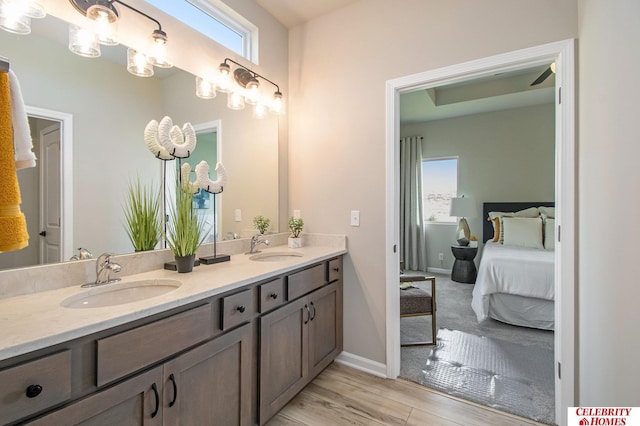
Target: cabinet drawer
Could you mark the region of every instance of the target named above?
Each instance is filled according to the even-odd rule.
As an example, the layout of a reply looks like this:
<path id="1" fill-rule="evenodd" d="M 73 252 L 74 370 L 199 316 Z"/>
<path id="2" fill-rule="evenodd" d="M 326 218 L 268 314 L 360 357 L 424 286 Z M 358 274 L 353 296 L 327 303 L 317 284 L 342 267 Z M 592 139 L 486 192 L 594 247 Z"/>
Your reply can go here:
<path id="1" fill-rule="evenodd" d="M 324 263 L 307 269 L 300 272 L 289 275 L 287 281 L 287 300 L 291 301 L 318 288 L 326 284 L 325 275 L 326 264 Z"/>
<path id="2" fill-rule="evenodd" d="M 338 280 L 342 278 L 342 258 L 336 258 L 338 259 L 333 259 L 329 261 L 328 268 L 328 281 L 331 282 Z"/>
<path id="3" fill-rule="evenodd" d="M 251 289 L 250 289 L 232 295 L 223 297 L 221 300 L 221 322 L 220 326 L 222 330 L 226 330 L 250 320 L 253 316 L 255 312 L 253 301 L 253 294 Z"/>
<path id="4" fill-rule="evenodd" d="M 284 303 L 284 289 L 283 278 L 278 279 L 259 285 L 259 312 L 264 313 Z"/>
<path id="5" fill-rule="evenodd" d="M 5 424 L 15 420 L 32 414 L 69 399 L 71 394 L 71 351 L 68 350 L 0 371 L 0 424 Z"/>
<path id="6" fill-rule="evenodd" d="M 209 338 L 212 334 L 212 324 L 211 305 L 207 304 L 131 330 L 98 340 L 97 345 L 97 385 L 101 386 L 128 374 L 132 373 Z"/>

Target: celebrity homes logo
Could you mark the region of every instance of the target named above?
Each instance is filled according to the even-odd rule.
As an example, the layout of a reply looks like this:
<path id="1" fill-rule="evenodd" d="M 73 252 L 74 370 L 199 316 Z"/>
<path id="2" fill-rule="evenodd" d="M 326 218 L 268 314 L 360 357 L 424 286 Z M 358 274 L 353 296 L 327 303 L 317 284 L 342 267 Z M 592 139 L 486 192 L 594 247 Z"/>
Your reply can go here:
<path id="1" fill-rule="evenodd" d="M 640 426 L 640 407 L 568 407 L 568 425 L 573 426 Z"/>

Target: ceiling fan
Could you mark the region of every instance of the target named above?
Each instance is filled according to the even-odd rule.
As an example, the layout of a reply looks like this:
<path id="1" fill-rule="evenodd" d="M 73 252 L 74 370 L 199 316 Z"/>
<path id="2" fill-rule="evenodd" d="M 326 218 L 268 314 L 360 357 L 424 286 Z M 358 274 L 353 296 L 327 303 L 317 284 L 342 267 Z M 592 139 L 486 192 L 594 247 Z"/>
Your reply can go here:
<path id="1" fill-rule="evenodd" d="M 534 86 L 540 84 L 546 80 L 550 75 L 555 73 L 555 62 L 554 62 L 546 69 L 543 72 L 536 80 L 532 82 L 530 86 Z"/>

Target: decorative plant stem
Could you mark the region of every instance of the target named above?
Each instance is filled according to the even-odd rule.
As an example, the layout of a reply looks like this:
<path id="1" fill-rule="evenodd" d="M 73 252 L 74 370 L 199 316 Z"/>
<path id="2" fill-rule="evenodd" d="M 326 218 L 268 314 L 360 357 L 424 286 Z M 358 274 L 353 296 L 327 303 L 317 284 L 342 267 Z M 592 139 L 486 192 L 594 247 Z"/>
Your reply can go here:
<path id="1" fill-rule="evenodd" d="M 147 186 L 142 185 L 139 176 L 134 183 L 130 182 L 126 199 L 123 208 L 126 224 L 126 232 L 136 251 L 140 251 L 153 250 L 157 245 L 161 236 L 161 220 L 159 212 L 160 210 L 160 196 L 159 192 L 153 185 Z"/>
<path id="2" fill-rule="evenodd" d="M 169 247 L 176 256 L 186 256 L 195 254 L 197 250 L 206 237 L 204 217 L 196 215 L 192 207 L 193 198 L 193 194 L 182 191 L 178 185 L 176 189 L 176 200 L 175 205 L 171 205 L 169 210 L 172 220 L 168 223 L 165 237 Z"/>

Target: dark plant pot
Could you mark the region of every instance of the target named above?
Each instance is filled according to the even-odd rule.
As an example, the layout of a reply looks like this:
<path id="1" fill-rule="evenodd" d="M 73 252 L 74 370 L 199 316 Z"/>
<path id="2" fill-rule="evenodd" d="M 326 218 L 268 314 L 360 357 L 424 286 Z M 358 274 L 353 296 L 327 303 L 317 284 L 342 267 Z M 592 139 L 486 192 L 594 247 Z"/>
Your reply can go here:
<path id="1" fill-rule="evenodd" d="M 185 273 L 192 272 L 196 254 L 185 256 L 175 256 L 176 265 L 178 273 Z"/>

